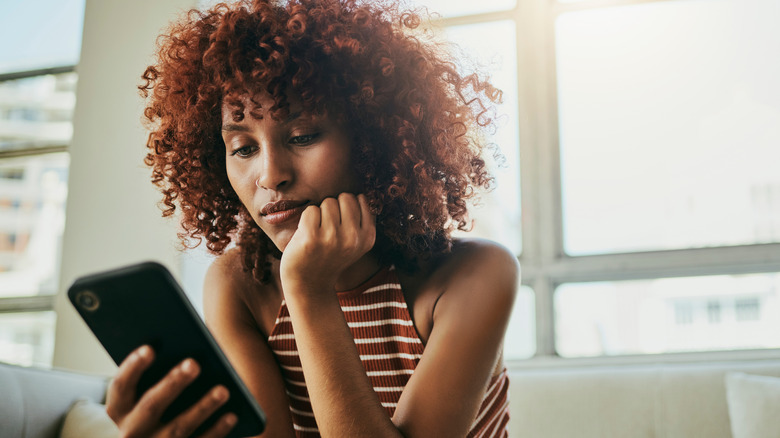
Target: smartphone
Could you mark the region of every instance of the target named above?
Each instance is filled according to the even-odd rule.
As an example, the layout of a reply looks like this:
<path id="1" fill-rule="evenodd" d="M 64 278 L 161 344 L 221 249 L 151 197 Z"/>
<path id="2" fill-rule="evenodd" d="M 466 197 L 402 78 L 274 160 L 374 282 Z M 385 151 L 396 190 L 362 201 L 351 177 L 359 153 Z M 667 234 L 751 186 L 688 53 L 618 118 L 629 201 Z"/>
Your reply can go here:
<path id="1" fill-rule="evenodd" d="M 194 358 L 201 368 L 200 374 L 165 411 L 162 417 L 163 422 L 169 421 L 191 406 L 217 384 L 223 384 L 230 392 L 230 399 L 195 431 L 195 436 L 205 431 L 227 412 L 236 414 L 238 421 L 228 436 L 233 437 L 253 436 L 263 432 L 266 420 L 265 414 L 232 367 L 179 285 L 164 266 L 155 262 L 146 262 L 78 278 L 68 290 L 68 297 L 78 312 L 114 361 L 119 365 L 135 348 L 147 344 L 155 351 L 155 360 L 140 378 L 137 393 L 139 397 L 185 358 Z"/>

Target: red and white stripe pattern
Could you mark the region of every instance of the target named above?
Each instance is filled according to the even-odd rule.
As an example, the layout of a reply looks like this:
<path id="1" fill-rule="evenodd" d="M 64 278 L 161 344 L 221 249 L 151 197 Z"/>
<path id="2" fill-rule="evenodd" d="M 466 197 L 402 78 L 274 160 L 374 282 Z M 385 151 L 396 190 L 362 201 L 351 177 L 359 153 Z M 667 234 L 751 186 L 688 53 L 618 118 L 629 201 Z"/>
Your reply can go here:
<path id="1" fill-rule="evenodd" d="M 508 374 L 505 368 L 502 373 L 492 378 L 491 380 L 476 418 L 467 437 L 470 438 L 504 438 L 508 437 L 508 433 L 507 429 L 509 418 L 509 394 L 508 390 L 509 384 Z"/>
<path id="2" fill-rule="evenodd" d="M 422 356 L 424 348 L 413 325 L 396 273 L 392 267 L 383 270 L 355 290 L 339 293 L 339 300 L 366 372 L 380 401 L 390 416 L 394 413 L 400 395 Z M 290 409 L 297 437 L 320 437 L 310 402 L 287 307 L 283 301 L 268 342 L 281 368 L 290 402 Z M 507 399 L 508 381 L 505 372 L 492 379 L 478 416 L 468 437 L 505 437 L 508 418 Z"/>

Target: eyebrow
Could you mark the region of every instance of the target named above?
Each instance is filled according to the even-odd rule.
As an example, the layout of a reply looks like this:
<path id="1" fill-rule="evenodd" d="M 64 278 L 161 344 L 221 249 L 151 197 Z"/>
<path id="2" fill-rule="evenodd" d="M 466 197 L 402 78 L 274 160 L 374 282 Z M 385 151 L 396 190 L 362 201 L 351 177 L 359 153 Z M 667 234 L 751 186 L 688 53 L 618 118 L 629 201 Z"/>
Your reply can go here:
<path id="1" fill-rule="evenodd" d="M 237 124 L 228 124 L 222 126 L 222 131 L 225 132 L 249 132 L 250 128 L 246 126 Z"/>
<path id="2" fill-rule="evenodd" d="M 222 126 L 222 132 L 248 132 L 252 130 L 247 126 L 239 124 L 227 124 Z M 290 123 L 295 120 L 301 117 L 303 113 L 302 111 L 298 111 L 294 113 L 291 113 L 283 123 Z"/>

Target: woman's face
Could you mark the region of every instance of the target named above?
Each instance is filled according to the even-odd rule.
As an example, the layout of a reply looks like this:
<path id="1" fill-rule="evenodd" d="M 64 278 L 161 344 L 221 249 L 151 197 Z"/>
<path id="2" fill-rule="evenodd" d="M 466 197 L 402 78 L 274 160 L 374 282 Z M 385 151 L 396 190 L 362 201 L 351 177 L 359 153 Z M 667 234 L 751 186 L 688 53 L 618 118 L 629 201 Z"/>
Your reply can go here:
<path id="1" fill-rule="evenodd" d="M 357 193 L 359 186 L 351 164 L 349 137 L 341 128 L 326 118 L 301 116 L 298 105 L 292 104 L 288 120 L 277 121 L 260 109 L 263 118 L 258 119 L 251 116 L 252 106 L 248 99 L 244 99 L 245 112 L 242 121 L 234 122 L 232 115 L 232 108 L 224 103 L 222 110 L 222 136 L 225 144 L 227 176 L 234 190 L 255 221 L 280 251 L 284 250 L 297 228 L 301 214 L 307 205 L 319 205 L 326 197 L 337 197 L 341 192 Z M 261 108 L 271 108 L 274 102 L 267 98 L 260 100 Z"/>

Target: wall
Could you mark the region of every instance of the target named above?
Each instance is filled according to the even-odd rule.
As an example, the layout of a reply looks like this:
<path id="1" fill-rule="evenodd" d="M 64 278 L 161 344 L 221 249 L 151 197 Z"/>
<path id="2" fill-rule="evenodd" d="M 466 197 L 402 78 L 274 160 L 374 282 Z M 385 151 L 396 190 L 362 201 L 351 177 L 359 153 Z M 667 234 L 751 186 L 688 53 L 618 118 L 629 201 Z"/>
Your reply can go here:
<path id="1" fill-rule="evenodd" d="M 53 365 L 57 367 L 99 374 L 112 374 L 116 367 L 72 308 L 65 295 L 68 286 L 80 275 L 144 260 L 155 260 L 167 265 L 178 278 L 180 272 L 180 258 L 177 248 L 175 220 L 162 219 L 157 203 L 161 197 L 150 182 L 150 170 L 143 165 L 146 135 L 141 123 L 143 104 L 136 87 L 145 66 L 150 63 L 156 37 L 172 18 L 195 4 L 196 0 L 87 0 L 74 122 L 68 195 L 59 290 L 55 308 L 57 312 L 56 340 Z"/>

